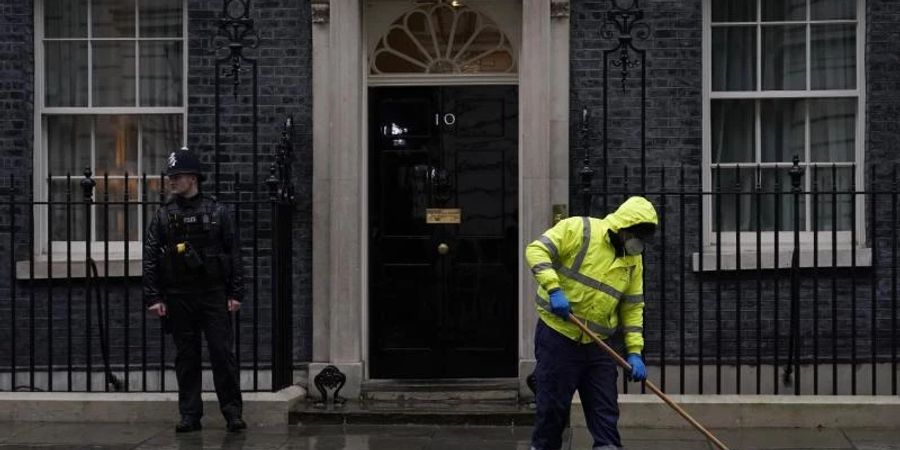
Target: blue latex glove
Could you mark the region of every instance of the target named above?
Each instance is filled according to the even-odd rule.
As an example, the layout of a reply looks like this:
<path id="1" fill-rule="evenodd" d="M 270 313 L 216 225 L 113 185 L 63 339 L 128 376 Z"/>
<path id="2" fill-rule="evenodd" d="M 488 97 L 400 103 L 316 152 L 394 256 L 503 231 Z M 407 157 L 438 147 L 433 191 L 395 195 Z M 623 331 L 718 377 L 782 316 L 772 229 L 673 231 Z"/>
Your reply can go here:
<path id="1" fill-rule="evenodd" d="M 549 292 L 549 299 L 552 312 L 567 321 L 571 311 L 569 301 L 561 289 L 555 289 Z"/>
<path id="2" fill-rule="evenodd" d="M 631 372 L 629 378 L 633 381 L 637 382 L 646 380 L 646 368 L 642 359 L 640 355 L 635 353 L 627 355 L 627 361 L 631 368 Z"/>

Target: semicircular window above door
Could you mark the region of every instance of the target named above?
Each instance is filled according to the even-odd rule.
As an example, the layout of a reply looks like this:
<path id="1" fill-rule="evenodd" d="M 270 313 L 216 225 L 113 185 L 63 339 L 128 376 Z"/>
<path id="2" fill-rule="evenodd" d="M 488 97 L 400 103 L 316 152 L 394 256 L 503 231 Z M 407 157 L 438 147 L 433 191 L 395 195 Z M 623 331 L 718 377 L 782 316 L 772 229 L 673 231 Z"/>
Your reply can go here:
<path id="1" fill-rule="evenodd" d="M 405 13 L 391 24 L 387 32 L 379 39 L 369 60 L 370 75 L 407 74 L 433 74 L 438 75 L 461 74 L 511 74 L 517 71 L 515 52 L 509 38 L 492 19 L 465 5 L 463 0 L 436 0 L 425 2 L 419 2 L 415 8 Z"/>

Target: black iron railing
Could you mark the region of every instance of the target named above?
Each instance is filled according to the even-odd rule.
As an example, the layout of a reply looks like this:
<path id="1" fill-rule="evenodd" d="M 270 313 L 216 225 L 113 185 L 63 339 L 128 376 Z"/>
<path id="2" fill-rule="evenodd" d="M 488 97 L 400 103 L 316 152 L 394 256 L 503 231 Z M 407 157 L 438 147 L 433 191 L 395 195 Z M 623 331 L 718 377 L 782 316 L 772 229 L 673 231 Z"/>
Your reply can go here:
<path id="1" fill-rule="evenodd" d="M 0 274 L 0 390 L 53 391 L 174 391 L 173 343 L 164 334 L 161 322 L 148 314 L 142 297 L 141 280 L 142 233 L 156 208 L 163 204 L 166 194 L 161 175 L 97 177 L 87 168 L 81 177 L 65 176 L 65 186 L 59 186 L 60 177 L 48 176 L 44 200 L 34 200 L 33 193 L 14 187 L 34 185 L 11 179 L 0 209 L 0 251 L 7 255 L 6 273 Z M 239 229 L 244 270 L 247 295 L 241 311 L 233 315 L 234 347 L 244 377 L 243 390 L 277 390 L 292 383 L 293 360 L 291 259 L 292 235 L 291 119 L 287 120 L 268 184 L 269 193 L 260 195 L 260 187 L 250 186 L 235 172 L 232 192 L 223 192 L 216 198 L 230 210 Z"/>
<path id="2" fill-rule="evenodd" d="M 646 358 L 660 386 L 668 392 L 710 394 L 856 394 L 897 395 L 897 280 L 900 273 L 897 263 L 897 235 L 898 181 L 896 168 L 872 167 L 865 172 L 865 183 L 857 183 L 857 167 L 851 164 L 801 164 L 797 159 L 792 163 L 764 166 L 715 165 L 706 169 L 706 182 L 699 169 L 648 167 L 644 173 L 623 168 L 622 175 L 609 181 L 607 190 L 589 190 L 592 215 L 602 217 L 630 195 L 644 195 L 656 205 L 660 220 L 658 233 L 644 255 Z M 632 173 L 645 177 L 646 189 L 630 189 Z M 622 391 L 636 389 L 623 382 Z"/>

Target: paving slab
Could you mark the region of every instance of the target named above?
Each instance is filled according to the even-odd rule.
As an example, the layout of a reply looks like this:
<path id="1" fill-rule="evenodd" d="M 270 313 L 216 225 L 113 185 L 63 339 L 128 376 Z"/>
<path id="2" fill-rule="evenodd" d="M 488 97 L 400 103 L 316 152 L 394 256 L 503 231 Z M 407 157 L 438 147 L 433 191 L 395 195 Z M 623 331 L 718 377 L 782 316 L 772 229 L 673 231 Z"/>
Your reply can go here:
<path id="1" fill-rule="evenodd" d="M 783 429 L 761 428 L 753 429 L 727 429 L 718 431 L 714 434 L 732 449 L 748 450 L 765 449 L 853 449 L 853 445 L 841 430 L 833 429 L 803 429 L 789 428 Z"/>
<path id="2" fill-rule="evenodd" d="M 502 426 L 418 425 L 300 425 L 252 426 L 244 433 L 229 433 L 211 420 L 200 433 L 175 434 L 171 424 L 40 423 L 0 423 L 0 450 L 37 448 L 46 449 L 76 448 L 113 450 L 140 449 L 148 450 L 213 448 L 257 450 L 529 450 L 531 427 Z M 714 429 L 716 434 L 734 450 L 793 450 L 806 449 L 861 450 L 900 450 L 900 430 L 878 429 L 833 429 L 763 428 L 737 429 Z M 627 450 L 714 450 L 712 446 L 695 430 L 624 428 L 620 431 Z M 586 427 L 574 427 L 564 432 L 564 450 L 582 450 L 591 448 L 592 441 Z"/>
<path id="3" fill-rule="evenodd" d="M 40 425 L 33 423 L 9 422 L 0 422 L 0 444 L 7 442 L 11 438 L 19 433 L 26 432 Z"/>
<path id="4" fill-rule="evenodd" d="M 841 429 L 773 429 L 763 428 L 761 429 L 726 429 L 712 430 L 715 435 L 733 450 L 782 449 L 798 450 L 803 449 L 854 449 L 853 445 Z M 625 428 L 620 430 L 624 447 L 629 450 L 666 448 L 667 449 L 703 450 L 714 449 L 713 445 L 708 443 L 703 435 L 693 430 L 673 429 L 645 429 Z M 588 429 L 576 426 L 572 431 L 571 450 L 590 448 L 593 442 Z M 873 438 L 872 442 L 888 442 L 892 436 L 880 436 L 872 433 Z"/>
<path id="5" fill-rule="evenodd" d="M 844 431 L 849 440 L 853 443 L 856 449 L 861 450 L 900 450 L 900 430 L 870 429 L 849 429 Z"/>
<path id="6" fill-rule="evenodd" d="M 251 428 L 241 433 L 230 433 L 219 427 L 207 427 L 198 433 L 189 433 L 177 434 L 169 429 L 159 433 L 144 441 L 135 448 L 145 450 L 181 448 L 211 448 L 261 450 L 275 450 L 284 446 L 290 440 L 290 433 L 286 426 L 280 427 L 269 427 Z"/>
<path id="7" fill-rule="evenodd" d="M 39 444 L 65 444 L 122 446 L 127 445 L 136 446 L 163 430 L 161 426 L 153 424 L 142 424 L 138 425 L 118 424 L 44 423 L 25 431 L 19 432 L 5 440 L 4 444 L 34 445 Z"/>
<path id="8" fill-rule="evenodd" d="M 675 429 L 643 429 L 620 429 L 620 434 L 623 446 L 628 450 L 643 450 L 660 449 L 683 450 L 707 450 L 711 448 L 702 435 L 696 436 L 697 432 L 690 434 L 689 430 Z M 571 431 L 571 437 L 566 448 L 572 450 L 591 449 L 594 441 L 586 427 L 574 427 Z"/>

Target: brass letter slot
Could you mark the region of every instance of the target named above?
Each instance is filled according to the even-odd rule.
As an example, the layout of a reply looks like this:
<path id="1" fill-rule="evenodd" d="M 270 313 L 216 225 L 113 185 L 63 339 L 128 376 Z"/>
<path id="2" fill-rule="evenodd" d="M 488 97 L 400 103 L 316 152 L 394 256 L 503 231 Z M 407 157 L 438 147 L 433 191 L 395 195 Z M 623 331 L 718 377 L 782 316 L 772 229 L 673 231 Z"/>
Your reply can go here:
<path id="1" fill-rule="evenodd" d="M 428 208 L 426 211 L 426 224 L 457 224 L 461 223 L 461 208 Z"/>

